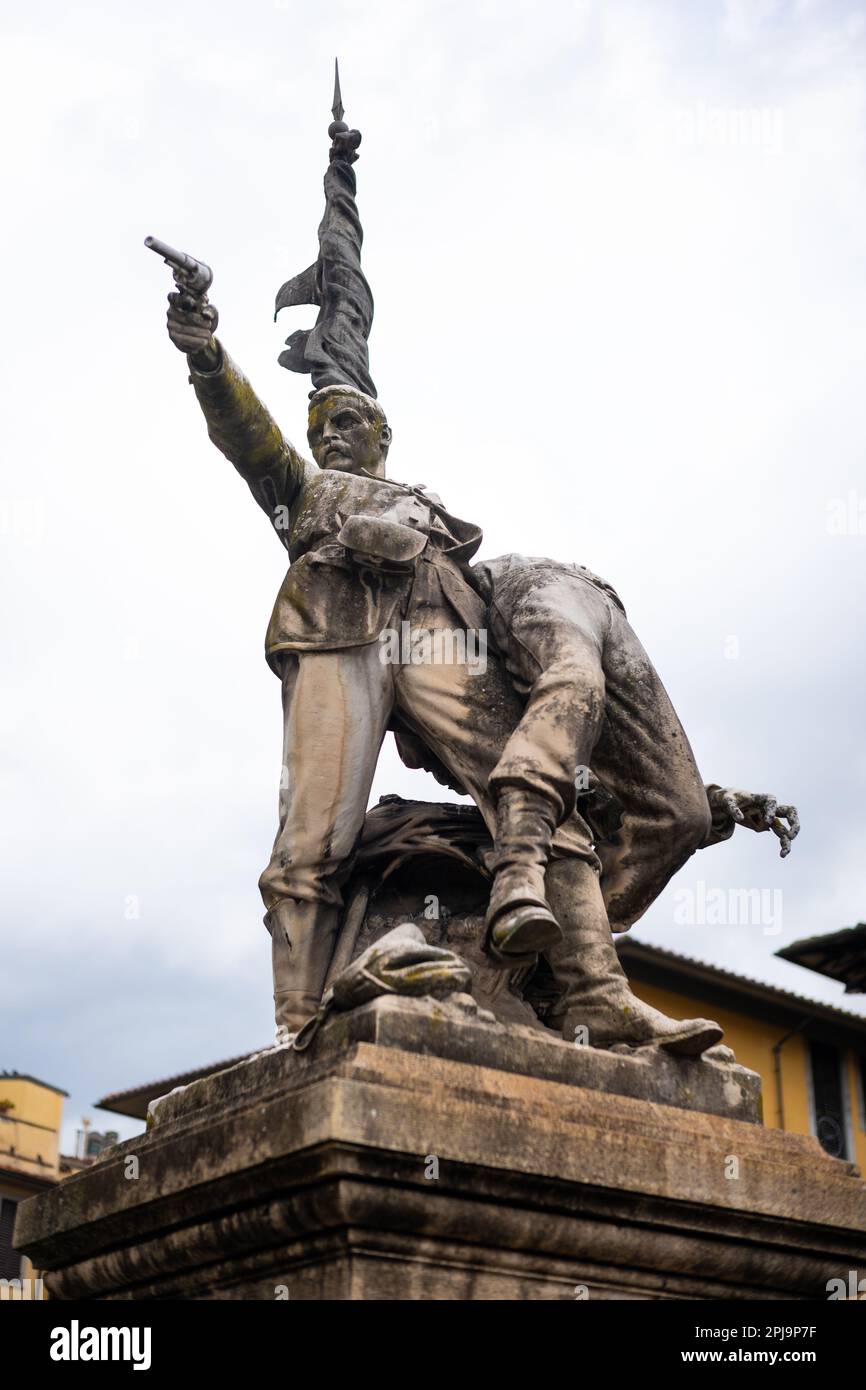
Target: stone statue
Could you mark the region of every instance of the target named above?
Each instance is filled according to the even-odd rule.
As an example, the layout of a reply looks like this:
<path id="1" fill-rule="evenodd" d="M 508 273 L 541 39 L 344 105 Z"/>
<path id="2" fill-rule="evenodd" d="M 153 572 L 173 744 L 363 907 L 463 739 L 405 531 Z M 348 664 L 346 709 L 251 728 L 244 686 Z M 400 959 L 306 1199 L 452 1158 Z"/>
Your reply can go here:
<path id="1" fill-rule="evenodd" d="M 556 1023 L 568 1037 L 582 1023 L 599 1047 L 656 1045 L 695 1056 L 721 1038 L 721 1028 L 706 1019 L 672 1021 L 633 996 L 614 952 L 611 932 L 631 925 L 695 848 L 731 833 L 737 818 L 774 824 L 786 850 L 797 830 L 795 813 L 764 799 L 703 786 L 680 724 L 612 589 L 580 567 L 512 556 L 472 567 L 482 530 L 450 513 L 434 493 L 386 477 L 392 434 L 370 376 L 367 345 L 374 307 L 360 259 L 362 238 L 353 168 L 361 136 L 345 124 L 337 79 L 318 260 L 280 288 L 275 307 L 319 305 L 317 325 L 288 339 L 280 364 L 312 376 L 307 435 L 312 462 L 291 445 L 216 336 L 219 315 L 207 299 L 210 268 L 154 242 L 174 270 L 178 291 L 169 296 L 168 335 L 188 361 L 191 381 L 212 441 L 238 469 L 288 552 L 290 563 L 266 632 L 266 660 L 282 682 L 284 730 L 279 829 L 260 884 L 272 946 L 276 1023 L 283 1036 L 295 1035 L 319 1008 L 337 950 L 345 886 L 360 839 L 379 750 L 390 728 L 407 765 L 427 767 L 474 799 L 494 840 L 495 877 L 487 919 L 486 950 L 505 971 L 545 955 L 564 991 Z M 440 654 L 453 634 L 488 633 L 496 640 L 481 668 L 451 643 L 450 659 L 396 659 L 386 633 L 425 637 Z M 585 771 L 606 801 L 612 836 L 604 842 L 578 810 L 575 783 Z M 405 973 L 380 960 L 382 980 L 408 978 Z"/>
<path id="2" fill-rule="evenodd" d="M 237 466 L 289 553 L 290 567 L 275 604 L 266 638 L 266 657 L 283 684 L 284 736 L 280 823 L 270 862 L 260 880 L 272 945 L 277 1025 L 293 1033 L 318 1006 L 338 933 L 342 883 L 361 829 L 381 743 L 388 727 L 413 730 L 471 793 L 493 823 L 487 780 L 502 751 L 502 729 L 518 721 L 521 706 L 500 663 L 492 662 L 480 677 L 465 662 L 436 665 L 393 664 L 383 660 L 379 634 L 407 622 L 412 630 L 430 633 L 486 628 L 486 611 L 468 566 L 481 541 L 481 529 L 451 515 L 432 493 L 386 479 L 385 467 L 392 436 L 383 410 L 369 390 L 365 338 L 371 314 L 360 273 L 360 227 L 352 196 L 359 134 L 334 121 L 318 266 L 281 288 L 277 306 L 313 297 L 323 305 L 319 324 L 310 335 L 295 335 L 281 361 L 292 368 L 311 362 L 316 388 L 311 396 L 307 435 L 314 462 L 307 461 L 288 441 L 215 336 L 217 310 L 180 289 L 169 297 L 168 327 L 171 340 L 188 358 L 191 380 L 214 443 Z M 325 306 L 337 304 L 340 314 L 324 320 Z"/>

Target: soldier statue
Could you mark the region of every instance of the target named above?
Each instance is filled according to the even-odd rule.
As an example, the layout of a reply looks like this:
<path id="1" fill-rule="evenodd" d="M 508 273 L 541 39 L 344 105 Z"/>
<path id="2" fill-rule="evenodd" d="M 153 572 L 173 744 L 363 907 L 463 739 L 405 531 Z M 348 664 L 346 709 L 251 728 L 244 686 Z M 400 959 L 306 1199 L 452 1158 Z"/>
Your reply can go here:
<path id="1" fill-rule="evenodd" d="M 495 874 L 486 924 L 486 951 L 505 970 L 545 955 L 562 992 L 554 1020 L 568 1038 L 583 1024 L 593 1046 L 654 1046 L 695 1056 L 722 1038 L 711 1020 L 673 1020 L 635 998 L 620 965 L 610 933 L 631 926 L 694 850 L 730 835 L 737 821 L 777 832 L 785 854 L 797 830 L 796 813 L 771 798 L 704 786 L 672 705 L 611 587 L 581 567 L 514 555 L 472 566 L 483 537 L 480 528 L 451 514 L 433 492 L 385 476 L 392 435 L 369 372 L 367 347 L 374 303 L 361 267 L 362 233 L 355 200 L 359 133 L 344 122 L 337 79 L 318 259 L 281 288 L 275 306 L 318 305 L 316 326 L 290 336 L 280 364 L 311 375 L 306 459 L 287 439 L 217 337 L 218 312 L 208 301 L 209 267 L 148 238 L 174 269 L 177 290 L 169 296 L 168 336 L 188 360 L 189 377 L 213 442 L 242 475 L 288 553 L 289 567 L 275 603 L 266 635 L 266 659 L 282 684 L 284 732 L 278 832 L 260 883 L 272 949 L 276 1024 L 281 1036 L 294 1035 L 318 1009 L 340 931 L 343 890 L 361 832 L 380 748 L 390 728 L 408 765 L 425 766 L 475 801 L 493 838 Z M 492 635 L 483 670 L 467 660 L 394 660 L 380 638 L 407 625 L 413 637 L 461 630 Z M 580 812 L 575 790 L 586 772 L 613 809 L 612 831 L 603 840 Z"/>

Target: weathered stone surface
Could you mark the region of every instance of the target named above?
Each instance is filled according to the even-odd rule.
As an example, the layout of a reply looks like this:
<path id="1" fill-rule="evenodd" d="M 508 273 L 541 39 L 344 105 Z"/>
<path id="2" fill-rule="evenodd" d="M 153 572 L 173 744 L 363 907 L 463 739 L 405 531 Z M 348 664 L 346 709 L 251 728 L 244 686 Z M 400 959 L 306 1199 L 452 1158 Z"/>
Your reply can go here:
<path id="1" fill-rule="evenodd" d="M 337 82 L 317 260 L 279 290 L 275 310 L 307 303 L 320 309 L 314 328 L 293 333 L 279 362 L 313 377 L 306 432 L 312 461 L 291 444 L 215 335 L 220 315 L 208 299 L 211 267 L 151 237 L 145 242 L 172 266 L 176 285 L 166 319 L 170 340 L 185 356 L 211 440 L 243 477 L 291 558 L 265 634 L 266 659 L 282 683 L 284 727 L 279 828 L 260 884 L 271 942 L 277 1030 L 294 1033 L 307 1024 L 389 904 L 376 891 L 412 859 L 416 890 L 454 936 L 468 926 L 473 980 L 502 1021 L 541 1022 L 571 1039 L 578 1033 L 600 1047 L 658 1043 L 694 1058 L 723 1038 L 713 1019 L 670 1019 L 632 992 L 610 937 L 636 923 L 695 851 L 732 834 L 737 823 L 777 835 L 785 856 L 798 832 L 797 813 L 770 795 L 704 784 L 676 712 L 613 587 L 583 565 L 513 552 L 478 562 L 483 530 L 451 513 L 428 487 L 397 482 L 386 475 L 393 435 L 370 376 L 367 343 L 373 315 L 373 297 L 361 267 L 362 229 L 355 200 L 359 131 L 346 126 Z M 406 765 L 425 768 L 452 789 L 471 795 L 481 821 L 461 808 L 379 806 L 362 822 L 384 735 L 389 728 Z M 458 928 L 446 878 L 423 875 L 438 852 L 483 883 L 481 933 L 467 909 Z M 490 962 L 513 977 L 503 993 Z"/>
<path id="2" fill-rule="evenodd" d="M 852 1165 L 828 1158 L 814 1139 L 761 1129 L 760 1125 L 578 1084 L 579 1075 L 621 1083 L 640 1058 L 594 1057 L 537 1034 L 501 1029 L 451 1006 L 381 999 L 352 1015 L 335 1019 L 305 1054 L 274 1050 L 156 1101 L 148 1135 L 108 1150 L 95 1165 L 21 1207 L 16 1242 L 46 1273 L 52 1296 L 64 1298 L 274 1298 L 280 1285 L 295 1299 L 572 1299 L 577 1285 L 602 1298 L 820 1298 L 828 1279 L 866 1262 L 866 1190 Z M 132 1156 L 138 1159 L 138 1178 L 125 1177 Z M 470 1043 L 480 1050 L 470 1059 L 459 1055 Z"/>
<path id="3" fill-rule="evenodd" d="M 317 1071 L 361 1042 L 582 1087 L 756 1123 L 762 1117 L 760 1076 L 733 1062 L 677 1058 L 655 1050 L 618 1053 L 570 1045 L 546 1030 L 499 1023 L 469 996 L 459 994 L 446 1001 L 387 996 L 350 1013 L 333 1015 L 309 1052 L 298 1054 L 276 1050 L 258 1055 L 255 1074 L 255 1089 L 300 1084 L 306 1069 Z M 195 1108 L 231 1106 L 247 1095 L 250 1063 L 246 1062 L 190 1085 L 152 1104 L 151 1123 L 163 1125 Z"/>

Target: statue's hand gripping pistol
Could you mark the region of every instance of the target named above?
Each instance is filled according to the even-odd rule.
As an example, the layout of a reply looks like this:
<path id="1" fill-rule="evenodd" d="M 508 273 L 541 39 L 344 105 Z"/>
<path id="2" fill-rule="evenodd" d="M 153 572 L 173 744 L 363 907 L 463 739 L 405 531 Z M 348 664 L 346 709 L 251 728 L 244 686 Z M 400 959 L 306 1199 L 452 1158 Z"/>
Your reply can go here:
<path id="1" fill-rule="evenodd" d="M 145 246 L 161 256 L 172 270 L 177 291 L 169 295 L 170 308 L 168 318 L 169 333 L 176 347 L 187 353 L 213 355 L 219 352 L 212 341 L 219 317 L 216 308 L 208 302 L 207 293 L 214 276 L 209 266 L 153 237 L 146 237 Z"/>

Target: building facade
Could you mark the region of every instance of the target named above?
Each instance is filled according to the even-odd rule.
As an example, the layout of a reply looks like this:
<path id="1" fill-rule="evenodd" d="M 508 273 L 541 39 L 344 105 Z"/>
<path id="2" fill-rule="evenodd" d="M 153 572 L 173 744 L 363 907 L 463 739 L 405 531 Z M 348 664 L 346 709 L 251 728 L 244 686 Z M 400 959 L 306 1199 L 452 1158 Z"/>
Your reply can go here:
<path id="1" fill-rule="evenodd" d="M 0 1298 L 39 1298 L 43 1296 L 39 1272 L 33 1269 L 29 1260 L 17 1253 L 12 1243 L 18 1203 L 56 1184 L 61 1178 L 60 1134 L 65 1091 L 31 1076 L 4 1070 L 0 1075 Z"/>
<path id="2" fill-rule="evenodd" d="M 624 938 L 619 945 L 620 958 L 638 996 L 675 1017 L 710 1015 L 724 1028 L 725 1043 L 732 1048 L 739 1063 L 759 1073 L 763 1084 L 763 1124 L 794 1132 L 814 1135 L 830 1155 L 855 1162 L 866 1172 L 866 1017 L 645 943 L 636 938 Z"/>

